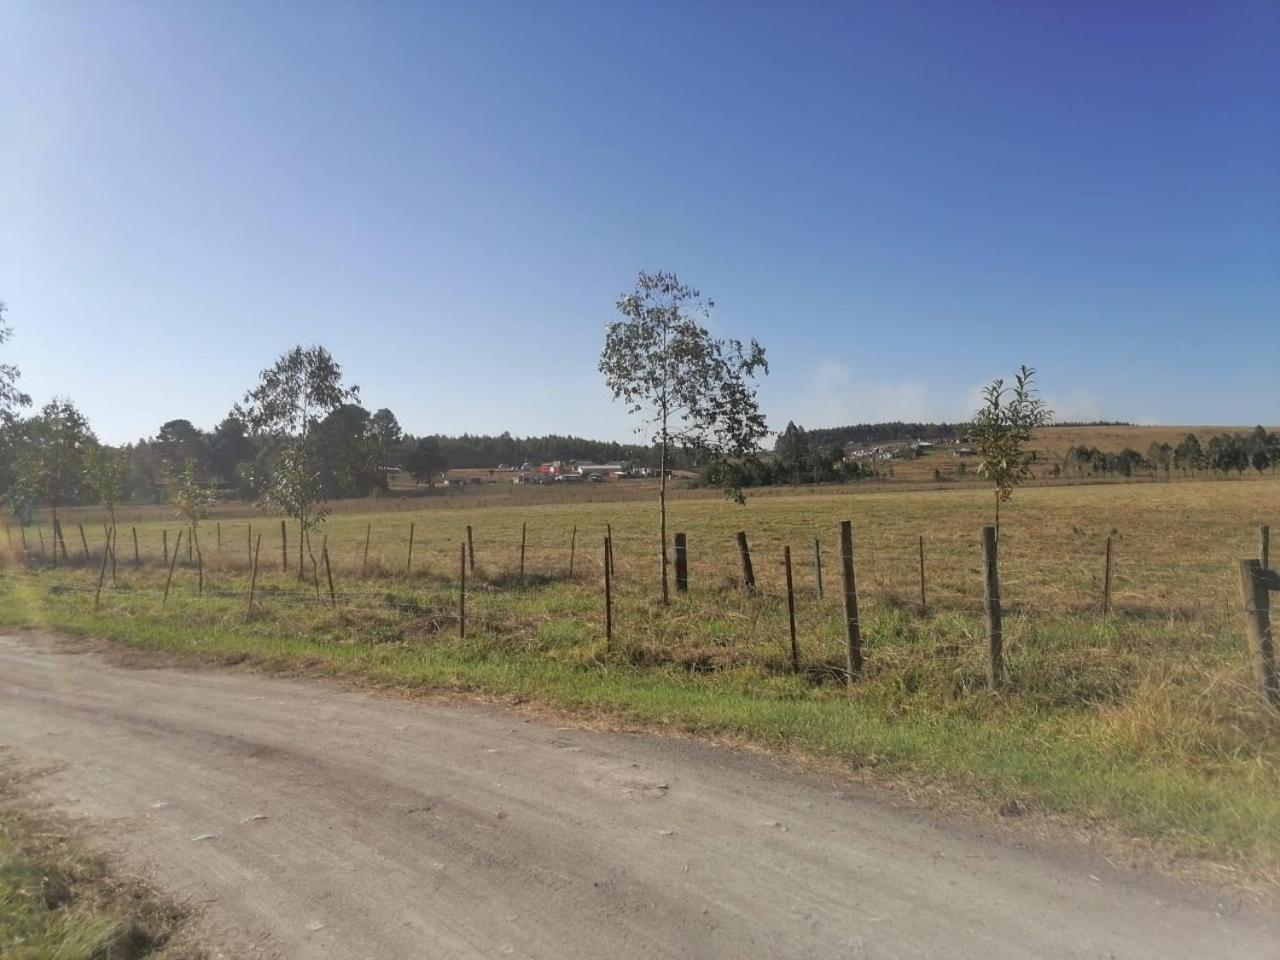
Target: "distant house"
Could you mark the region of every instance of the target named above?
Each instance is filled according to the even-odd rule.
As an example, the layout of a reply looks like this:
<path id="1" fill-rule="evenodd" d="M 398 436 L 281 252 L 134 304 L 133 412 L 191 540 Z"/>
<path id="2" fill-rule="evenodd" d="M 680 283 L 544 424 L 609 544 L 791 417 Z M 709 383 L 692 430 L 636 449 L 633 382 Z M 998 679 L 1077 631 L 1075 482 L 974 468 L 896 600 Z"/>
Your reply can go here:
<path id="1" fill-rule="evenodd" d="M 966 457 L 972 457 L 977 455 L 977 451 L 969 447 L 959 447 L 952 451 L 952 456 L 957 458 Z"/>

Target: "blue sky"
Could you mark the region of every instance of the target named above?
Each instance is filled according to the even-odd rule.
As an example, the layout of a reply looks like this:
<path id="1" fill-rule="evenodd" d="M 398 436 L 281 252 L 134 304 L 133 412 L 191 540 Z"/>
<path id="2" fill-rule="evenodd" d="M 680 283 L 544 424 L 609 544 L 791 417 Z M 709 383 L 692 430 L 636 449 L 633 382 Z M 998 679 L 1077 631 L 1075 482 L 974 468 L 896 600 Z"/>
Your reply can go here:
<path id="1" fill-rule="evenodd" d="M 716 331 L 763 341 L 773 368 L 760 393 L 772 425 L 967 416 L 980 383 L 1031 362 L 1061 416 L 1177 423 L 1280 423 L 1275 367 L 1280 339 L 1280 5 L 1266 0 L 1219 3 L 495 3 L 4 2 L 0 15 L 0 292 L 17 335 L 4 349 L 38 401 L 69 394 L 110 442 L 152 434 L 164 419 L 182 416 L 211 427 L 276 355 L 297 342 L 327 344 L 374 407 L 390 406 L 412 432 L 567 432 L 627 439 L 630 421 L 607 393 L 594 366 L 614 301 L 641 269 L 672 269 L 717 300 Z"/>

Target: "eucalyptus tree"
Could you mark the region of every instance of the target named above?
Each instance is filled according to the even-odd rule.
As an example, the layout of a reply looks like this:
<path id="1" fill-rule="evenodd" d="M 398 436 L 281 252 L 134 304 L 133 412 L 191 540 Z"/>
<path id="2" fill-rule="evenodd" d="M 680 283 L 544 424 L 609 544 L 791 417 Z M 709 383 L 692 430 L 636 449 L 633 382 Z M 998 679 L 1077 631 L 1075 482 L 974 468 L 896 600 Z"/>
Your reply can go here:
<path id="1" fill-rule="evenodd" d="M 1032 476 L 1030 465 L 1035 455 L 1024 448 L 1032 439 L 1033 431 L 1052 422 L 1053 413 L 1039 397 L 1035 384 L 1035 369 L 1022 365 L 1010 387 L 1003 379 L 996 379 L 983 390 L 983 404 L 974 415 L 970 428 L 977 448 L 979 459 L 978 472 L 993 483 L 995 506 L 995 526 L 999 527 L 1000 504 L 1011 499 L 1014 488 Z"/>
<path id="2" fill-rule="evenodd" d="M 31 397 L 17 388 L 17 382 L 20 377 L 20 372 L 17 366 L 9 363 L 0 363 L 0 418 L 7 421 L 13 418 L 17 409 L 31 405 Z M 8 307 L 0 301 L 0 345 L 5 343 L 12 337 L 12 329 L 3 317 Z"/>
<path id="3" fill-rule="evenodd" d="M 647 434 L 659 452 L 659 500 L 660 575 L 662 603 L 668 603 L 667 488 L 669 459 L 675 445 L 691 452 L 700 460 L 722 463 L 737 459 L 754 458 L 768 428 L 758 405 L 753 377 L 768 370 L 764 349 L 754 338 L 748 346 L 736 339 L 717 339 L 702 325 L 714 304 L 671 272 L 640 273 L 633 291 L 621 295 L 615 305 L 622 318 L 608 324 L 599 368 L 615 398 L 624 401 L 630 413 L 642 419 L 636 431 Z M 728 492 L 742 503 L 742 488 L 731 479 L 736 471 L 721 471 Z"/>
<path id="4" fill-rule="evenodd" d="M 54 553 L 55 563 L 59 545 L 66 558 L 66 549 L 58 517 L 59 506 L 75 501 L 85 487 L 85 461 L 96 441 L 87 420 L 69 399 L 55 398 L 34 415 L 20 422 L 14 468 L 21 485 L 49 508 L 55 535 Z"/>
<path id="5" fill-rule="evenodd" d="M 359 387 L 344 385 L 340 366 L 326 348 L 295 346 L 260 374 L 259 382 L 232 412 L 248 426 L 252 434 L 273 446 L 269 470 L 252 478 L 254 486 L 260 491 L 259 507 L 279 510 L 298 523 L 298 577 L 303 577 L 303 559 L 310 531 L 327 516 L 317 456 L 312 440 L 313 430 L 322 419 L 345 404 L 359 401 Z"/>

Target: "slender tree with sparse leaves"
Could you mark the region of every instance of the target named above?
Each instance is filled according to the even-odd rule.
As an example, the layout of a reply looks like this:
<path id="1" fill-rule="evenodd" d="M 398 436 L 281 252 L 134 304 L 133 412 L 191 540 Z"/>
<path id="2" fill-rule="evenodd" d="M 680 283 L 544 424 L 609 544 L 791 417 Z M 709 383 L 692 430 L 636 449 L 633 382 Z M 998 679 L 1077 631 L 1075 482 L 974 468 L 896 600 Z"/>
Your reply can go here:
<path id="1" fill-rule="evenodd" d="M 972 419 L 971 430 L 979 457 L 978 472 L 993 483 L 995 504 L 995 526 L 999 528 L 1000 504 L 1011 499 L 1014 488 L 1032 476 L 1030 467 L 1035 454 L 1025 449 L 1035 430 L 1052 422 L 1053 414 L 1039 397 L 1035 384 L 1035 369 L 1022 365 L 1010 387 L 1003 379 L 996 379 L 984 389 L 982 405 Z"/>
<path id="2" fill-rule="evenodd" d="M 715 338 L 703 325 L 714 305 L 671 273 L 640 273 L 634 290 L 619 297 L 616 307 L 622 318 L 608 325 L 599 368 L 615 398 L 625 402 L 630 413 L 643 418 L 637 432 L 647 433 L 659 450 L 659 520 L 661 600 L 668 604 L 667 486 L 668 460 L 674 445 L 686 449 L 705 461 L 718 462 L 755 457 L 768 428 L 758 405 L 754 377 L 768 371 L 764 348 L 754 339 L 746 346 L 740 340 Z M 742 488 L 729 482 L 728 492 L 742 503 Z M 738 474 L 720 471 L 726 479 Z"/>
<path id="3" fill-rule="evenodd" d="M 17 409 L 31 405 L 31 397 L 20 391 L 16 386 L 21 373 L 17 366 L 9 363 L 0 363 L 0 421 L 8 422 L 12 420 Z M 0 345 L 6 343 L 12 335 L 12 329 L 3 317 L 8 307 L 0 301 Z"/>
<path id="4" fill-rule="evenodd" d="M 249 481 L 261 492 L 257 503 L 264 509 L 277 509 L 297 522 L 299 531 L 298 558 L 298 578 L 304 577 L 304 551 L 309 551 L 309 533 L 327 517 L 321 474 L 311 440 L 314 428 L 326 416 L 345 404 L 359 400 L 359 387 L 344 385 L 340 366 L 325 347 L 296 347 L 279 357 L 273 366 L 261 372 L 259 384 L 247 393 L 242 403 L 233 411 L 254 434 L 276 446 L 267 474 L 255 473 Z"/>

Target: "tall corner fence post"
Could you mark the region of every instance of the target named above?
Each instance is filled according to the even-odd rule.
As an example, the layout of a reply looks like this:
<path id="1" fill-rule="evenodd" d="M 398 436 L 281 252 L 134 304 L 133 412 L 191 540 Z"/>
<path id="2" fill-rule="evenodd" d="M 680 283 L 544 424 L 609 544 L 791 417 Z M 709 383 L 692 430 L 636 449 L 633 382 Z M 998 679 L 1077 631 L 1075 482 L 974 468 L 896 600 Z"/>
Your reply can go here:
<path id="1" fill-rule="evenodd" d="M 987 525 L 982 528 L 982 548 L 984 572 L 984 591 L 988 641 L 987 681 L 989 689 L 996 690 L 1002 685 L 1004 673 L 1002 618 L 998 571 L 997 534 L 995 525 Z"/>
<path id="2" fill-rule="evenodd" d="M 862 647 L 854 565 L 852 521 L 844 520 L 840 526 L 841 568 L 846 637 L 846 683 L 851 686 L 861 674 L 863 665 Z"/>
<path id="3" fill-rule="evenodd" d="M 677 531 L 674 535 L 675 573 L 675 588 L 678 593 L 688 593 L 688 572 L 687 539 L 686 533 Z"/>
<path id="4" fill-rule="evenodd" d="M 746 531 L 739 531 L 736 535 L 742 574 L 742 585 L 744 593 L 752 596 L 756 591 L 756 584 L 751 556 Z"/>
<path id="5" fill-rule="evenodd" d="M 1240 560 L 1241 590 L 1245 616 L 1247 637 L 1254 676 L 1262 696 L 1272 707 L 1280 707 L 1280 679 L 1277 675 L 1273 634 L 1270 613 L 1270 591 L 1280 589 L 1280 574 L 1263 568 L 1259 559 Z"/>
<path id="6" fill-rule="evenodd" d="M 1113 536 L 1108 534 L 1105 544 L 1104 570 L 1102 611 L 1104 619 L 1111 615 L 1112 563 L 1113 547 Z"/>
<path id="7" fill-rule="evenodd" d="M 611 541 L 606 535 L 603 546 L 603 564 L 605 607 L 605 627 L 606 653 L 610 653 L 612 649 L 613 623 L 612 614 L 612 590 L 610 565 L 611 553 Z"/>
<path id="8" fill-rule="evenodd" d="M 796 617 L 792 562 L 790 546 L 786 545 L 784 549 L 784 561 L 789 631 L 789 645 L 792 673 L 799 674 L 801 669 L 796 626 Z"/>
<path id="9" fill-rule="evenodd" d="M 465 639 L 466 635 L 466 586 L 468 567 L 468 552 L 466 543 L 460 543 L 460 569 L 459 592 L 459 639 Z"/>

